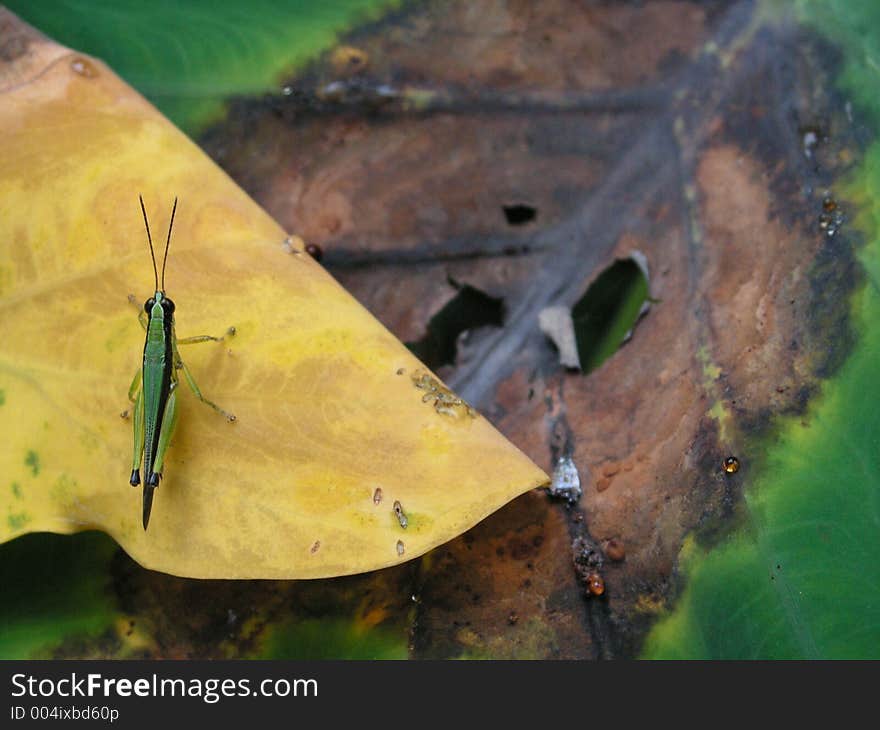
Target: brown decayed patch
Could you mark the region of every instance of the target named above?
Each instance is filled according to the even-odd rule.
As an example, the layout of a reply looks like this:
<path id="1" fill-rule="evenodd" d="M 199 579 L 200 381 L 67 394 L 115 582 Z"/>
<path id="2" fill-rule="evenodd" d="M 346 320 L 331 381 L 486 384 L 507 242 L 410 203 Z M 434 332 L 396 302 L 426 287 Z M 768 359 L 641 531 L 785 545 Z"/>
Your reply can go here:
<path id="1" fill-rule="evenodd" d="M 274 140 L 267 150 L 255 143 L 221 149 L 213 136 L 207 144 L 227 169 L 260 195 L 261 201 L 284 227 L 328 249 L 339 248 L 356 251 L 422 247 L 464 237 L 479 246 L 478 237 L 505 235 L 519 241 L 519 231 L 509 231 L 501 208 L 506 204 L 524 202 L 536 208 L 541 221 L 560 220 L 578 191 L 590 186 L 601 169 L 601 159 L 586 157 L 560 168 L 558 161 L 532 148 L 531 138 L 548 132 L 527 119 L 497 117 L 490 122 L 493 134 L 486 137 L 487 120 L 478 115 L 439 115 L 422 118 L 403 118 L 390 125 L 378 119 L 356 122 L 344 117 L 308 117 L 296 124 L 296 135 L 289 134 L 289 125 L 283 118 L 267 115 L 256 120 L 250 134 Z M 568 121 L 555 127 L 579 127 L 585 138 L 597 134 L 594 123 Z M 534 181 L 524 187 L 522 179 Z"/>
<path id="2" fill-rule="evenodd" d="M 419 14 L 408 26 L 394 28 L 382 38 L 365 39 L 363 46 L 373 60 L 376 75 L 402 75 L 406 80 L 442 84 L 466 85 L 478 79 L 499 90 L 529 88 L 556 91 L 634 86 L 645 82 L 690 54 L 705 34 L 707 8 L 693 3 L 662 0 L 643 5 L 627 3 L 584 3 L 556 0 L 536 3 L 525 0 L 496 0 L 488 2 L 450 2 L 437 6 L 431 19 Z M 437 47 L 439 38 L 442 45 L 435 54 L 427 51 Z"/>
<path id="3" fill-rule="evenodd" d="M 297 92 L 261 110 L 245 103 L 234 106 L 230 120 L 204 136 L 205 148 L 287 228 L 321 245 L 330 242 L 354 250 L 435 246 L 451 239 L 507 234 L 500 206 L 524 202 L 537 208 L 541 223 L 559 222 L 601 174 L 605 155 L 623 140 L 626 117 L 612 100 L 608 104 L 611 114 L 584 116 L 486 114 L 479 99 L 492 95 L 521 94 L 552 110 L 567 103 L 565 94 L 651 84 L 682 64 L 706 34 L 707 9 L 692 3 L 659 1 L 643 8 L 626 5 L 587 6 L 565 0 L 536 3 L 491 0 L 476 4 L 462 1 L 413 8 L 406 21 L 356 38 L 355 49 L 344 46 L 329 53 L 324 62 L 287 86 Z M 451 112 L 390 118 L 380 113 L 326 113 L 325 85 L 348 76 L 339 59 L 369 59 L 369 75 L 358 80 L 367 90 L 386 85 L 403 98 L 425 91 L 443 98 Z"/>
<path id="4" fill-rule="evenodd" d="M 548 505 L 543 495 L 533 492 L 510 504 L 461 537 L 431 553 L 424 564 L 419 592 L 419 608 L 413 646 L 415 656 L 421 658 L 455 657 L 528 658 L 578 658 L 594 656 L 595 651 L 580 613 L 581 590 L 575 581 L 571 566 L 571 551 L 564 518 Z"/>
<path id="5" fill-rule="evenodd" d="M 725 383 L 733 395 L 727 401 L 735 411 L 758 411 L 788 399 L 784 392 L 778 396 L 777 388 L 802 382 L 806 368 L 801 365 L 796 345 L 799 326 L 791 302 L 808 298 L 809 265 L 821 239 L 788 230 L 771 218 L 764 168 L 761 164 L 730 145 L 709 148 L 701 159 L 697 171 L 704 236 L 703 246 L 704 274 L 700 285 L 701 293 L 711 301 L 712 356 L 721 368 Z"/>

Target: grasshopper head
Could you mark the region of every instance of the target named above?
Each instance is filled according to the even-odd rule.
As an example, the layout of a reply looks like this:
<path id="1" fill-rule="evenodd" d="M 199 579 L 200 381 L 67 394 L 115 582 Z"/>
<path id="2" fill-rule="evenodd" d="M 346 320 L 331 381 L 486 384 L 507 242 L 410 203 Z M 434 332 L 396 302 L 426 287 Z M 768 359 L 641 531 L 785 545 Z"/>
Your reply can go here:
<path id="1" fill-rule="evenodd" d="M 144 302 L 144 309 L 149 315 L 158 301 L 161 305 L 165 316 L 170 317 L 175 312 L 175 304 L 171 299 L 165 296 L 163 292 L 157 291 L 154 295 Z"/>

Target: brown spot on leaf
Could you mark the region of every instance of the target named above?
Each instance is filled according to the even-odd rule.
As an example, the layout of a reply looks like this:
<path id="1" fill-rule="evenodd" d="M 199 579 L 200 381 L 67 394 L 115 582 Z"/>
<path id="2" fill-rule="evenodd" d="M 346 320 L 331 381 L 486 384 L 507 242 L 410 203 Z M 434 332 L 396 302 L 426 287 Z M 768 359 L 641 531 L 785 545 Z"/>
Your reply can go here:
<path id="1" fill-rule="evenodd" d="M 620 539 L 612 538 L 607 543 L 605 547 L 605 552 L 609 559 L 617 562 L 624 560 L 626 553 L 624 544 Z"/>

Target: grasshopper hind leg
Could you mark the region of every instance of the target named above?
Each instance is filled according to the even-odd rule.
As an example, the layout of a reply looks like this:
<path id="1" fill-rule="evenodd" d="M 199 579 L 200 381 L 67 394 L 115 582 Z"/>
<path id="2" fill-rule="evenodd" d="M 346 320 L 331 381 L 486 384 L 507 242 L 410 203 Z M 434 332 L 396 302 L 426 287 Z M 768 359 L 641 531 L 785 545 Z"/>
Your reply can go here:
<path id="1" fill-rule="evenodd" d="M 144 429 L 144 402 L 142 389 L 139 389 L 136 396 L 133 420 L 133 437 L 134 441 L 133 450 L 132 469 L 129 482 L 131 486 L 137 487 L 140 483 L 140 469 L 143 451 Z M 136 375 L 129 392 L 129 398 L 132 399 L 135 387 L 139 384 L 140 378 L 140 370 Z"/>

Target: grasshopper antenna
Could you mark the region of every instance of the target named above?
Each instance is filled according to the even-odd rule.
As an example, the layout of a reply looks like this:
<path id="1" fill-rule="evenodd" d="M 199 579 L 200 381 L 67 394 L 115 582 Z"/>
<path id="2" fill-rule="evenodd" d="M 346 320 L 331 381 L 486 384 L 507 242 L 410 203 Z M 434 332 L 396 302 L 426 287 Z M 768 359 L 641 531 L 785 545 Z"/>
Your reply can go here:
<path id="1" fill-rule="evenodd" d="M 142 211 L 147 234 L 154 271 L 155 283 L 155 290 L 158 292 L 159 280 L 155 257 L 150 232 L 147 216 L 142 196 L 139 195 L 140 204 Z M 167 247 L 166 252 L 167 254 Z"/>
<path id="2" fill-rule="evenodd" d="M 174 218 L 178 201 L 178 197 L 175 197 L 170 221 L 163 260 L 162 273 L 161 279 L 162 287 L 161 291 L 164 293 L 164 277 L 167 259 L 168 250 L 170 245 L 170 241 Z"/>

